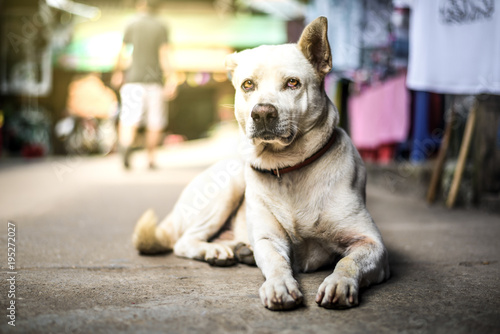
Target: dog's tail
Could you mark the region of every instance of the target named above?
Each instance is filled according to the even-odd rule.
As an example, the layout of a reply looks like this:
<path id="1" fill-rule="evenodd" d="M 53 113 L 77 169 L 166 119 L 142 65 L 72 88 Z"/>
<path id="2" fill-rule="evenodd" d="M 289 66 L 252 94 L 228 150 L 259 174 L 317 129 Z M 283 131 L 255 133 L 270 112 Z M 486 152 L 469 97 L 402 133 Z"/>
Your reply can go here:
<path id="1" fill-rule="evenodd" d="M 165 252 L 172 249 L 164 244 L 157 236 L 157 224 L 158 220 L 157 217 L 152 209 L 145 211 L 138 221 L 135 227 L 132 239 L 133 244 L 136 249 L 142 254 L 155 254 Z"/>

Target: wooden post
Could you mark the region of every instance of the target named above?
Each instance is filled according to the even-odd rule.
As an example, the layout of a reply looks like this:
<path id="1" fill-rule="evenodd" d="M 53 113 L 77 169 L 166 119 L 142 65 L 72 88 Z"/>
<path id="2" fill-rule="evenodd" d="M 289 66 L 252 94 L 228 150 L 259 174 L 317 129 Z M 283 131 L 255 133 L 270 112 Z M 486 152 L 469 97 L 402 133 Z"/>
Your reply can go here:
<path id="1" fill-rule="evenodd" d="M 445 162 L 450 140 L 455 115 L 454 106 L 455 99 L 453 97 L 452 100 L 449 117 L 445 121 L 445 128 L 443 137 L 442 141 L 433 171 L 429 187 L 427 194 L 427 202 L 431 204 L 435 201 L 436 194 L 438 186 L 442 173 L 444 162 Z"/>
<path id="2" fill-rule="evenodd" d="M 457 164 L 450 190 L 446 203 L 447 208 L 451 208 L 454 206 L 460 185 L 465 167 L 468 153 L 472 137 L 475 124 L 477 109 L 477 101 L 475 101 L 469 113 L 464 134 L 461 145 Z"/>

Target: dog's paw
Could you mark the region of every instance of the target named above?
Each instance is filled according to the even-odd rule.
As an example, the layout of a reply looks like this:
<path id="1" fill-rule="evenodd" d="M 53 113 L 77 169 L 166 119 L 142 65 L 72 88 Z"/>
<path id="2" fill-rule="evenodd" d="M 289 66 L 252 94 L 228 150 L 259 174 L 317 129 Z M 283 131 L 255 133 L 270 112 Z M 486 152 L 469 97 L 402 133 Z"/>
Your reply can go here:
<path id="1" fill-rule="evenodd" d="M 319 288 L 316 298 L 316 302 L 320 306 L 331 309 L 343 309 L 353 307 L 358 305 L 358 284 L 355 279 L 338 275 L 334 273 L 325 279 Z"/>
<path id="2" fill-rule="evenodd" d="M 235 264 L 236 262 L 233 251 L 232 252 L 231 248 L 224 245 L 213 243 L 206 243 L 207 247 L 204 260 L 211 265 L 218 266 L 230 266 Z"/>
<path id="3" fill-rule="evenodd" d="M 287 310 L 295 308 L 301 305 L 303 301 L 303 296 L 299 289 L 297 281 L 292 278 L 287 279 L 272 279 L 266 280 L 259 290 L 261 300 L 265 307 L 271 310 Z"/>
<path id="4" fill-rule="evenodd" d="M 256 264 L 254 256 L 252 247 L 251 246 L 241 242 L 235 246 L 234 251 L 235 256 L 238 261 L 238 262 L 246 264 L 255 266 Z"/>

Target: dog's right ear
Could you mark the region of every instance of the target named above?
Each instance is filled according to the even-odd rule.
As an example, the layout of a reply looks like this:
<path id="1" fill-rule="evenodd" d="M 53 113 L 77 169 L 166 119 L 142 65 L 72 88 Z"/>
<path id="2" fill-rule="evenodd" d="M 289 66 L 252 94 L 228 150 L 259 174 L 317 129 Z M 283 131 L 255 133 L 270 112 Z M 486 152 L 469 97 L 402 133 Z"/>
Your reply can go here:
<path id="1" fill-rule="evenodd" d="M 234 52 L 234 53 L 227 55 L 225 59 L 225 66 L 227 71 L 228 79 L 232 81 L 234 71 L 237 66 L 237 63 L 236 58 L 237 52 Z"/>
<path id="2" fill-rule="evenodd" d="M 328 26 L 326 17 L 318 17 L 305 28 L 298 43 L 298 47 L 304 55 L 315 68 L 318 74 L 323 77 L 332 70 L 332 57 L 327 35 Z"/>

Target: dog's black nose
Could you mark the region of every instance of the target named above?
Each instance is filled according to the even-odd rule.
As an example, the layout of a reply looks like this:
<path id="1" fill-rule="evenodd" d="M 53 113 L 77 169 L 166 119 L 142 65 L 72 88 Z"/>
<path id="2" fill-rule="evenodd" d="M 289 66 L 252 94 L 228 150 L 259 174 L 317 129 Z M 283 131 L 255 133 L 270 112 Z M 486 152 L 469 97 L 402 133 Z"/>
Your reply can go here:
<path id="1" fill-rule="evenodd" d="M 278 117 L 278 113 L 275 107 L 271 104 L 256 104 L 252 110 L 251 115 L 254 122 L 257 126 L 269 129 L 273 127 L 277 121 Z"/>

